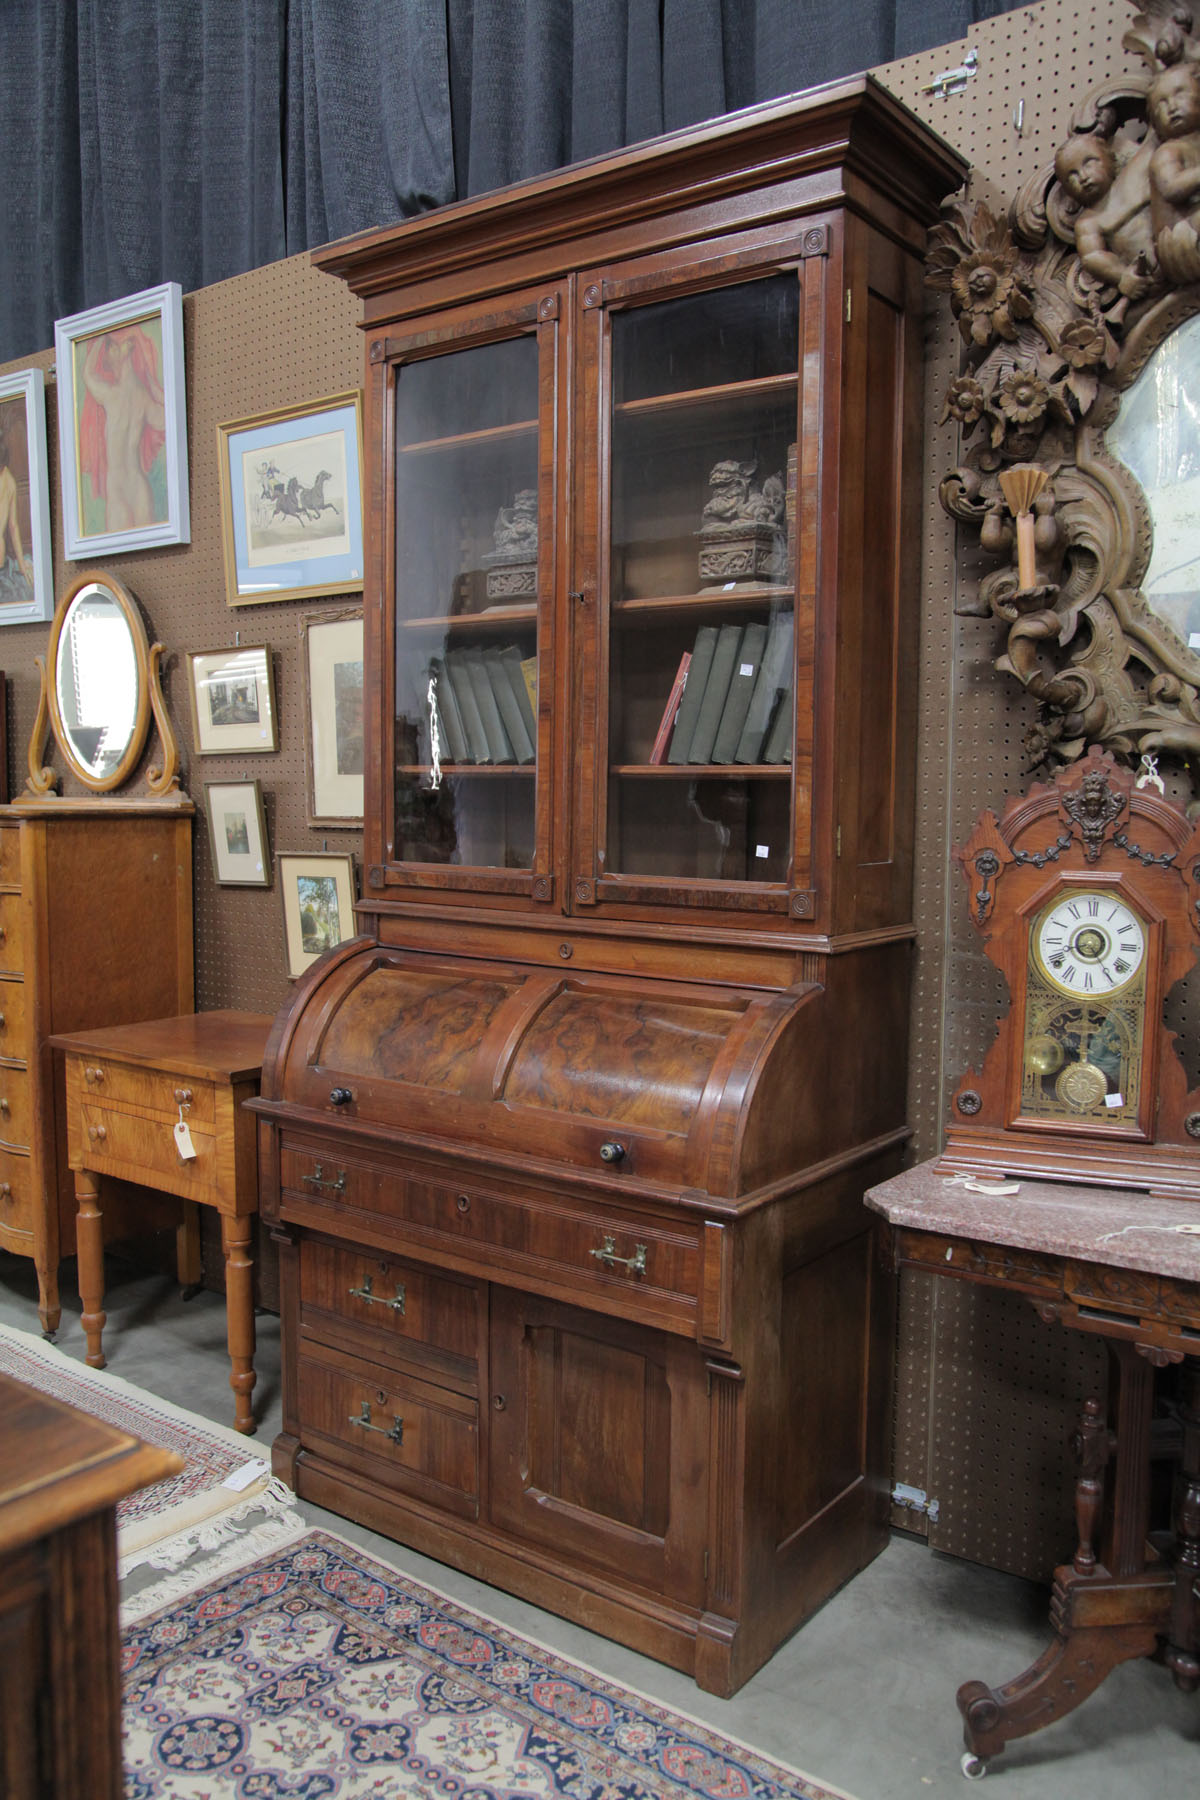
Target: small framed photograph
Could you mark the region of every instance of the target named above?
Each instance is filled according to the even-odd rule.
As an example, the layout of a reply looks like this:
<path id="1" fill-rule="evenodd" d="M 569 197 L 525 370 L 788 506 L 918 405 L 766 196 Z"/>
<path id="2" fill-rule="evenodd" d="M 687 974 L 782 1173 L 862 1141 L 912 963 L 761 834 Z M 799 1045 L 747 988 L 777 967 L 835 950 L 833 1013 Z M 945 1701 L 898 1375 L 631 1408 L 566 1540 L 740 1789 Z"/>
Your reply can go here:
<path id="1" fill-rule="evenodd" d="M 219 885 L 270 886 L 271 866 L 266 853 L 266 824 L 260 784 L 257 779 L 244 779 L 236 782 L 204 784 L 214 876 Z"/>
<path id="2" fill-rule="evenodd" d="M 278 733 L 270 647 L 263 644 L 188 653 L 189 685 L 195 752 L 200 755 L 238 755 L 260 752 L 272 752 L 278 749 Z"/>
<path id="3" fill-rule="evenodd" d="M 49 503 L 49 484 L 43 371 L 36 367 L 0 377 L 0 625 L 45 621 L 53 617 L 54 605 Z"/>
<path id="4" fill-rule="evenodd" d="M 218 463 L 227 600 L 231 606 L 360 590 L 363 585 L 363 535 L 361 477 L 361 404 L 359 391 L 348 392 L 218 425 Z"/>
<path id="5" fill-rule="evenodd" d="M 353 856 L 333 853 L 308 854 L 280 853 L 277 858 L 277 870 L 283 909 L 286 964 L 289 978 L 299 977 L 325 950 L 355 935 L 355 881 Z"/>
<path id="6" fill-rule="evenodd" d="M 363 676 L 363 613 L 359 610 L 308 617 L 301 621 L 302 660 L 305 688 L 307 726 L 306 741 L 308 813 L 310 825 L 356 826 L 362 824 L 364 803 Z"/>
<path id="7" fill-rule="evenodd" d="M 170 282 L 55 322 L 64 555 L 71 561 L 189 541 L 190 528 L 181 287 Z"/>

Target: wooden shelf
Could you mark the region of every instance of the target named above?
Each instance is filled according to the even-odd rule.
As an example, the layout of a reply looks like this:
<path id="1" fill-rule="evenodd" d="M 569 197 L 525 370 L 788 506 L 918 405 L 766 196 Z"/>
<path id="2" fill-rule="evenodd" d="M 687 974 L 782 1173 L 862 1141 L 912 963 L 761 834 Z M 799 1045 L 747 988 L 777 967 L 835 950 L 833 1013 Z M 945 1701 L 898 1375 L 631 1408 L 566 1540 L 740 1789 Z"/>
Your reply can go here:
<path id="1" fill-rule="evenodd" d="M 733 583 L 718 589 L 690 594 L 622 598 L 611 602 L 610 609 L 614 624 L 630 625 L 657 617 L 666 618 L 680 614 L 695 616 L 711 613 L 727 614 L 731 611 L 756 610 L 765 605 L 782 600 L 794 602 L 794 589 L 790 586 L 769 586 Z"/>
<path id="2" fill-rule="evenodd" d="M 439 764 L 442 777 L 449 775 L 460 776 L 464 775 L 490 777 L 509 775 L 532 777 L 536 772 L 536 763 L 521 764 L 509 763 L 478 764 L 474 763 L 456 763 L 444 761 Z M 431 765 L 397 765 L 397 776 L 422 777 L 430 775 L 432 771 Z"/>
<path id="3" fill-rule="evenodd" d="M 720 780 L 778 778 L 790 776 L 792 764 L 788 763 L 772 764 L 662 764 L 612 764 L 609 770 L 610 775 L 625 778 L 644 778 L 681 777 Z"/>
<path id="4" fill-rule="evenodd" d="M 482 447 L 529 435 L 536 435 L 538 427 L 536 418 L 498 426 L 460 433 L 398 446 L 398 454 L 402 456 L 460 448 Z"/>
<path id="5" fill-rule="evenodd" d="M 797 390 L 798 376 L 794 372 L 750 381 L 724 384 L 698 389 L 661 394 L 615 404 L 613 408 L 613 418 L 622 419 L 650 416 L 699 407 L 752 403 L 783 398 Z"/>
<path id="6" fill-rule="evenodd" d="M 482 630 L 502 631 L 518 625 L 536 625 L 538 621 L 538 609 L 536 601 L 526 604 L 499 607 L 481 612 L 422 617 L 398 621 L 401 631 L 447 631 L 453 634 Z"/>

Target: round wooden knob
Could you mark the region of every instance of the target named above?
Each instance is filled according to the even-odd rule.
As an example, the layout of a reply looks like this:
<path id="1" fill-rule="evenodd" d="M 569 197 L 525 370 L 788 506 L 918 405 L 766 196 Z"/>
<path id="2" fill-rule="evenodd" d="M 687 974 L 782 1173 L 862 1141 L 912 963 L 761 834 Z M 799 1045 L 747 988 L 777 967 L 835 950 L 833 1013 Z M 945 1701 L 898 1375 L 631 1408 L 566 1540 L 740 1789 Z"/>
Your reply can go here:
<path id="1" fill-rule="evenodd" d="M 107 1135 L 106 1128 L 102 1125 L 93 1125 L 88 1128 L 89 1132 L 89 1138 L 94 1141 L 101 1141 L 106 1139 Z"/>
<path id="2" fill-rule="evenodd" d="M 191 1104 L 193 1099 L 193 1093 L 191 1089 L 186 1087 L 182 1087 L 174 1089 L 174 1098 L 177 1104 L 181 1106 L 187 1106 Z"/>
<path id="3" fill-rule="evenodd" d="M 3 1012 L 0 1012 L 0 1030 L 6 1029 L 6 1023 L 7 1025 L 6 1016 Z"/>
<path id="4" fill-rule="evenodd" d="M 7 1096 L 0 1096 L 0 1112 L 7 1117 L 10 1111 L 10 1104 Z"/>
<path id="5" fill-rule="evenodd" d="M 7 1200 L 11 1198 L 11 1185 L 7 1182 L 0 1182 L 0 1200 Z"/>
<path id="6" fill-rule="evenodd" d="M 94 1066 L 85 1066 L 84 1072 L 85 1080 L 90 1083 L 97 1083 L 102 1082 L 104 1075 L 102 1068 Z"/>

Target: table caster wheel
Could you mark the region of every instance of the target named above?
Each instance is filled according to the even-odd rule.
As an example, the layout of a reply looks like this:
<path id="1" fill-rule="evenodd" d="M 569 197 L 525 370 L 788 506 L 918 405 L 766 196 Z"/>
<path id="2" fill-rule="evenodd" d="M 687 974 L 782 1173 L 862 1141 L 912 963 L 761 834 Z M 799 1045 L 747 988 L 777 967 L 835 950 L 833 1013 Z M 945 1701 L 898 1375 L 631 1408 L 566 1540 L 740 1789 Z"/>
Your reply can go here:
<path id="1" fill-rule="evenodd" d="M 982 1780 L 987 1772 L 988 1765 L 986 1760 L 969 1751 L 965 1751 L 960 1760 L 960 1768 L 964 1777 L 969 1780 Z"/>

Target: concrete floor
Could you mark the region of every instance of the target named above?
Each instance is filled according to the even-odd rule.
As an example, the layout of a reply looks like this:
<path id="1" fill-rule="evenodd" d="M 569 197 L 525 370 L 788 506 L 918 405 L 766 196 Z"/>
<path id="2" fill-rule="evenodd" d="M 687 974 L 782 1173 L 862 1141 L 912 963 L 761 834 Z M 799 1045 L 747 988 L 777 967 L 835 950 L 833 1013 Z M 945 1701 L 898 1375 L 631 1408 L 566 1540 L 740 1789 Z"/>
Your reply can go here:
<path id="1" fill-rule="evenodd" d="M 690 1679 L 306 1503 L 305 1515 L 429 1585 L 546 1645 L 863 1800 L 966 1800 L 955 1692 L 962 1680 L 1008 1681 L 1028 1665 L 1048 1643 L 1044 1589 L 928 1550 L 922 1542 L 897 1534 L 883 1555 L 821 1610 L 729 1701 L 703 1694 Z M 1075 1714 L 1038 1735 L 1014 1744 L 991 1767 L 986 1791 L 1018 1800 L 1142 1800 L 1142 1796 L 1196 1794 L 1200 1780 L 1200 1696 L 1181 1695 L 1162 1666 L 1145 1661 L 1123 1665 Z M 206 1292 L 185 1303 L 169 1278 L 136 1272 L 114 1256 L 109 1258 L 105 1347 L 112 1372 L 202 1416 L 232 1424 L 222 1298 Z M 266 1456 L 280 1424 L 279 1322 L 270 1314 L 258 1319 L 257 1437 L 246 1444 Z M 0 1253 L 0 1323 L 37 1332 L 36 1290 L 31 1263 Z M 82 1361 L 85 1353 L 72 1262 L 61 1270 L 64 1313 L 57 1339 L 60 1349 Z"/>

